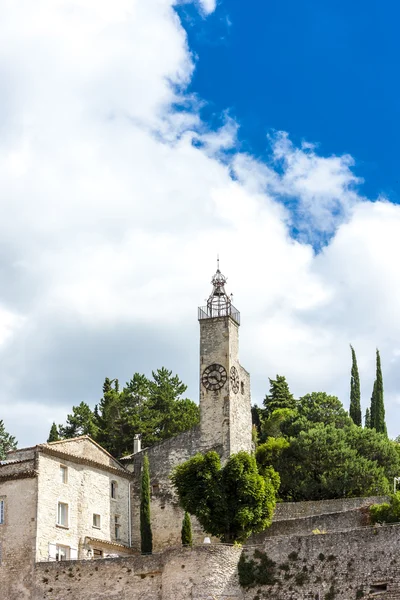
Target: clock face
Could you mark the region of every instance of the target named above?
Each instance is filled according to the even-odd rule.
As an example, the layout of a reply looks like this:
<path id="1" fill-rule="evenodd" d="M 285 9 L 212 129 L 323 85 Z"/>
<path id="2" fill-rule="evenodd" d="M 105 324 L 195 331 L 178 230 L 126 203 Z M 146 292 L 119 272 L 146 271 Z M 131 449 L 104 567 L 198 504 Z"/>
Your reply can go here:
<path id="1" fill-rule="evenodd" d="M 213 391 L 219 390 L 223 387 L 227 380 L 227 374 L 225 368 L 221 365 L 217 364 L 213 364 L 205 368 L 202 377 L 202 383 L 206 389 Z"/>
<path id="2" fill-rule="evenodd" d="M 236 394 L 239 390 L 239 377 L 238 372 L 235 366 L 232 366 L 230 370 L 230 380 L 233 392 Z"/>

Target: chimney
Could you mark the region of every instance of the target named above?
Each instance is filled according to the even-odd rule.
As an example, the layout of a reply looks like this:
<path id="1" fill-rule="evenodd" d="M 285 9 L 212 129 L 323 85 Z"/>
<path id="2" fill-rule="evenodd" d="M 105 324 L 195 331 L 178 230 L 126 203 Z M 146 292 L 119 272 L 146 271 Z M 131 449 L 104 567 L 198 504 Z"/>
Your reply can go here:
<path id="1" fill-rule="evenodd" d="M 140 434 L 136 434 L 134 437 L 133 450 L 133 454 L 135 454 L 141 451 L 141 436 Z"/>

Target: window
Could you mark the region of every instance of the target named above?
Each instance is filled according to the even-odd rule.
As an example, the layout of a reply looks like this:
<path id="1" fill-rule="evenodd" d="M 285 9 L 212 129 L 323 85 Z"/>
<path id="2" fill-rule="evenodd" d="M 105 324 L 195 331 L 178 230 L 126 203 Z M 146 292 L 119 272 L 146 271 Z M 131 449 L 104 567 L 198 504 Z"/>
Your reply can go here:
<path id="1" fill-rule="evenodd" d="M 245 392 L 245 388 L 243 380 L 240 385 L 241 385 L 241 394 L 244 394 Z"/>
<path id="2" fill-rule="evenodd" d="M 117 499 L 117 482 L 115 481 L 111 481 L 111 498 L 113 499 Z"/>
<path id="3" fill-rule="evenodd" d="M 0 500 L 0 524 L 4 524 L 4 500 Z"/>
<path id="4" fill-rule="evenodd" d="M 151 488 L 152 494 L 155 495 L 159 494 L 160 490 L 160 487 L 158 483 L 154 483 Z"/>
<path id="5" fill-rule="evenodd" d="M 103 550 L 94 548 L 93 551 L 93 558 L 95 559 L 102 558 L 103 556 Z"/>
<path id="6" fill-rule="evenodd" d="M 69 560 L 70 556 L 70 549 L 68 546 L 56 545 L 56 555 L 55 557 L 57 561 L 68 560 Z"/>
<path id="7" fill-rule="evenodd" d="M 68 527 L 68 504 L 61 502 L 58 503 L 57 525 L 65 527 Z"/>
<path id="8" fill-rule="evenodd" d="M 68 470 L 66 466 L 62 465 L 60 465 L 60 477 L 61 483 L 66 484 L 68 480 Z"/>
<path id="9" fill-rule="evenodd" d="M 120 517 L 119 515 L 115 515 L 114 517 L 115 531 L 115 539 L 118 540 L 120 539 Z"/>
<path id="10" fill-rule="evenodd" d="M 101 525 L 101 518 L 99 514 L 93 514 L 93 527 L 100 529 Z"/>

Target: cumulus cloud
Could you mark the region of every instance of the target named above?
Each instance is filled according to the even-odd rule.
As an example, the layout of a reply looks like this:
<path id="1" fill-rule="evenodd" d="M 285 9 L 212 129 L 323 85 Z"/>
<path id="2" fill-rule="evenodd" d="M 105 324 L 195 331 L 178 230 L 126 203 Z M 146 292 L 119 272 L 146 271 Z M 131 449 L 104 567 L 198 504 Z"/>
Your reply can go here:
<path id="1" fill-rule="evenodd" d="M 312 144 L 295 147 L 285 133 L 271 137 L 271 159 L 267 165 L 235 150 L 238 124 L 227 115 L 221 129 L 211 132 L 199 116 L 199 99 L 185 93 L 194 69 L 190 49 L 172 0 L 63 1 L 39 0 L 34 4 L 19 0 L 0 8 L 0 79 L 4 92 L 0 100 L 0 182 L 3 217 L 0 221 L 0 372 L 3 384 L 0 394 L 0 417 L 24 445 L 44 441 L 53 420 L 58 420 L 83 399 L 92 405 L 98 400 L 104 376 L 127 380 L 135 370 L 147 372 L 164 365 L 175 370 L 188 384 L 191 397 L 198 399 L 198 334 L 195 308 L 205 300 L 218 251 L 236 304 L 242 312 L 241 360 L 252 373 L 254 400 L 261 400 L 268 386 L 267 377 L 285 373 L 296 395 L 319 388 L 338 394 L 346 403 L 349 375 L 349 341 L 356 345 L 367 399 L 372 383 L 375 346 L 381 347 L 390 416 L 395 414 L 400 311 L 397 301 L 400 283 L 396 261 L 399 208 L 382 200 L 373 203 L 362 197 L 351 156 L 321 156 Z M 203 0 L 202 11 L 212 13 L 216 2 Z M 313 248 L 323 236 L 325 244 L 317 255 Z M 393 435 L 400 424 L 391 419 Z M 37 428 L 30 426 L 37 414 Z"/>

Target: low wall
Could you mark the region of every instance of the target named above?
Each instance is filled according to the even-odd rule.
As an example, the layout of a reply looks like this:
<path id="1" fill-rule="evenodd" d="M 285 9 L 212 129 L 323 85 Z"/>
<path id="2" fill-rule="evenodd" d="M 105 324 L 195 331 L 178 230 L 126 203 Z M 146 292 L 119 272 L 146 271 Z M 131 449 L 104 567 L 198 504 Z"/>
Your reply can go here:
<path id="1" fill-rule="evenodd" d="M 286 536 L 310 535 L 316 530 L 326 533 L 359 528 L 368 524 L 368 517 L 363 510 L 358 509 L 344 512 L 320 515 L 309 517 L 274 521 L 271 526 L 262 532 L 251 536 L 246 544 L 263 544 L 269 537 Z"/>
<path id="2" fill-rule="evenodd" d="M 371 595 L 378 595 L 380 600 L 400 600 L 400 526 L 382 526 L 380 527 L 367 527 L 357 530 L 330 534 L 280 538 L 270 538 L 259 548 L 246 548 L 244 552 L 248 559 L 259 561 L 257 551 L 263 551 L 273 562 L 270 572 L 270 577 L 275 583 L 261 586 L 256 581 L 244 594 L 244 600 L 252 600 L 256 597 L 261 598 L 274 598 L 274 600 L 288 600 L 314 598 L 329 600 L 355 600 Z"/>
<path id="3" fill-rule="evenodd" d="M 262 546 L 241 548 L 221 545 L 171 549 L 159 555 L 89 561 L 72 561 L 60 563 L 40 563 L 35 566 L 31 600 L 150 600 L 263 600 L 269 598 L 276 600 L 356 600 L 376 594 L 380 600 L 400 600 L 400 526 L 381 526 L 330 534 L 267 539 Z M 264 581 L 251 580 L 246 588 L 240 587 L 237 567 L 242 551 L 247 561 L 260 562 L 260 557 L 267 559 L 261 571 Z M 6 600 L 21 600 L 17 596 Z M 267 572 L 270 579 L 264 579 Z"/>
<path id="4" fill-rule="evenodd" d="M 329 514 L 348 511 L 357 509 L 377 503 L 381 503 L 387 501 L 387 497 L 383 496 L 377 496 L 375 497 L 347 498 L 316 501 L 293 502 L 277 503 L 274 517 L 274 521 L 308 517 L 324 514 Z"/>
<path id="5" fill-rule="evenodd" d="M 238 583 L 237 566 L 242 549 L 217 544 L 216 546 L 202 546 L 191 549 L 182 548 L 170 550 L 158 555 L 88 561 L 67 561 L 60 563 L 37 563 L 35 570 L 35 583 L 31 600 L 149 600 L 204 600 L 209 599 L 242 600 L 243 592 Z M 19 600 L 17 597 L 6 600 Z"/>

